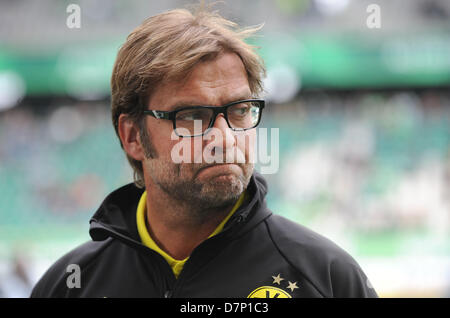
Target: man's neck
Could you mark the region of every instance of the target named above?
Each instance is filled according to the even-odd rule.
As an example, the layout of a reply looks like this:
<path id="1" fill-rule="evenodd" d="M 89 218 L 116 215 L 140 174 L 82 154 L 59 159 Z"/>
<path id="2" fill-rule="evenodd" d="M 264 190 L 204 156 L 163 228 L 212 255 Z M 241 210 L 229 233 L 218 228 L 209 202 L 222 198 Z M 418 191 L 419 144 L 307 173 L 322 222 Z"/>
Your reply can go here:
<path id="1" fill-rule="evenodd" d="M 147 205 L 146 214 L 147 220 L 146 224 L 150 235 L 157 245 L 168 254 L 176 260 L 181 260 L 189 257 L 193 250 L 201 243 L 208 238 L 232 209 L 232 205 L 218 209 L 213 209 L 201 212 L 213 216 L 202 222 L 192 218 L 192 212 L 196 207 L 188 203 L 184 203 L 178 202 L 159 189 L 152 188 L 153 191 L 147 191 Z"/>

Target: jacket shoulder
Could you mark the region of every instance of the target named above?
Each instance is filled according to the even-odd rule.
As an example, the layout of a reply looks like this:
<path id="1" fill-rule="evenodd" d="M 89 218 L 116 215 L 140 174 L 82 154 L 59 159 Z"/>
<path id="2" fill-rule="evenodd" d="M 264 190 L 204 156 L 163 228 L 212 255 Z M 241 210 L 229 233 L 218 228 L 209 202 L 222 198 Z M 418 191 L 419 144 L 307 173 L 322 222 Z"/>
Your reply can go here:
<path id="1" fill-rule="evenodd" d="M 325 237 L 299 224 L 285 218 L 279 215 L 272 215 L 267 221 L 267 225 L 273 242 L 286 261 L 292 266 L 320 292 L 325 297 L 377 297 L 377 295 L 363 271 L 353 257 L 333 242 Z"/>
<path id="2" fill-rule="evenodd" d="M 36 284 L 33 289 L 30 297 L 35 298 L 60 297 L 65 297 L 67 289 L 67 280 L 69 275 L 74 272 L 74 265 L 80 268 L 85 268 L 98 257 L 105 248 L 111 243 L 112 239 L 108 239 L 104 241 L 89 241 L 77 247 L 60 258 L 47 270 Z"/>

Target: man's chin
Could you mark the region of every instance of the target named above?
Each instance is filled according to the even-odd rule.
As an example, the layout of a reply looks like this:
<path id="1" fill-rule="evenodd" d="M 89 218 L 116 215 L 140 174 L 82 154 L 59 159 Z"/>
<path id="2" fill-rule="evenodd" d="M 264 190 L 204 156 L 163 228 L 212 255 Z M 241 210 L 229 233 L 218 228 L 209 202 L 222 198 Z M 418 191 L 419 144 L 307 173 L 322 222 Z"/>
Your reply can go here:
<path id="1" fill-rule="evenodd" d="M 242 175 L 238 176 L 234 174 L 222 174 L 210 177 L 207 181 L 202 182 L 201 190 L 201 194 L 199 199 L 204 205 L 208 205 L 211 207 L 220 207 L 232 204 L 236 201 L 245 189 L 247 184 Z"/>

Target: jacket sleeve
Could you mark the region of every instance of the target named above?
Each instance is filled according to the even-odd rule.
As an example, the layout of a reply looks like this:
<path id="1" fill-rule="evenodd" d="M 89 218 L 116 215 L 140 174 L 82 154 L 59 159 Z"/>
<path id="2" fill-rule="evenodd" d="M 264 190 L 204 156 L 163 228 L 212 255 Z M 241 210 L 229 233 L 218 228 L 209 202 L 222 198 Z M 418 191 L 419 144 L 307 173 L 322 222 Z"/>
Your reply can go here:
<path id="1" fill-rule="evenodd" d="M 374 298 L 379 297 L 369 280 L 357 263 L 350 257 L 345 257 L 343 258 L 337 259 L 330 264 L 330 272 L 333 297 L 340 298 Z"/>
<path id="2" fill-rule="evenodd" d="M 285 258 L 295 269 L 311 282 L 323 297 L 352 298 L 356 298 L 377 297 L 377 294 L 367 277 L 354 258 L 345 251 L 330 240 L 315 232 L 303 226 L 278 215 L 274 215 L 267 222 L 270 234 L 274 243 Z"/>
<path id="3" fill-rule="evenodd" d="M 87 267 L 90 263 L 94 261 L 97 257 L 113 240 L 109 239 L 105 241 L 97 242 L 89 241 L 79 246 L 66 254 L 56 261 L 45 273 L 33 288 L 30 297 L 33 298 L 52 298 L 73 297 L 77 297 L 78 288 L 68 288 L 68 278 L 69 282 L 74 269 L 73 265 L 77 265 L 81 270 Z M 80 273 L 80 279 L 86 275 Z"/>
<path id="4" fill-rule="evenodd" d="M 66 273 L 60 261 L 51 266 L 47 271 L 36 284 L 33 288 L 31 293 L 30 298 L 58 298 L 65 297 L 64 293 L 65 281 L 65 275 Z"/>

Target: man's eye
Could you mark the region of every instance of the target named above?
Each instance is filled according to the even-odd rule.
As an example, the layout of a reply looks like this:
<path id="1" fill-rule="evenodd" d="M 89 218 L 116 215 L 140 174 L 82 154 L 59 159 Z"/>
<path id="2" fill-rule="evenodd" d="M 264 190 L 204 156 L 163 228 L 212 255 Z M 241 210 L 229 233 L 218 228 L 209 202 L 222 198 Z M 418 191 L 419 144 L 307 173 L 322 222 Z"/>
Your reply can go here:
<path id="1" fill-rule="evenodd" d="M 188 111 L 184 112 L 178 113 L 177 120 L 184 120 L 188 121 L 199 120 L 204 120 L 207 115 L 205 112 L 201 111 Z"/>
<path id="2" fill-rule="evenodd" d="M 249 112 L 250 108 L 247 105 L 243 104 L 245 105 L 240 105 L 234 108 L 233 107 L 232 114 L 234 115 L 241 116 L 245 115 Z"/>
<path id="3" fill-rule="evenodd" d="M 183 113 L 178 116 L 178 119 L 183 120 L 192 120 L 199 119 L 199 114 L 195 112 L 190 112 L 188 113 Z"/>

